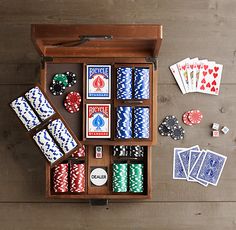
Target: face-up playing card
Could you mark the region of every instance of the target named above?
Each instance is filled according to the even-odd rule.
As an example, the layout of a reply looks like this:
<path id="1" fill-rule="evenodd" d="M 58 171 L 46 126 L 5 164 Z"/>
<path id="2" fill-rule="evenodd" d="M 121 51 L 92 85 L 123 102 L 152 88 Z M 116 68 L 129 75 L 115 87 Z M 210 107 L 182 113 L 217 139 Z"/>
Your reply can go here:
<path id="1" fill-rule="evenodd" d="M 193 58 L 195 59 L 190 59 L 190 61 L 186 64 L 187 66 L 188 82 L 189 92 L 195 92 L 196 90 L 196 66 L 199 59 L 197 58 Z"/>
<path id="2" fill-rule="evenodd" d="M 190 153 L 189 159 L 188 172 L 188 176 L 190 173 L 190 172 L 194 164 L 200 155 L 201 153 L 201 151 L 199 151 L 191 150 Z M 193 178 L 192 178 L 189 176 L 189 179 L 191 181 L 195 179 Z"/>
<path id="3" fill-rule="evenodd" d="M 190 58 L 187 58 L 177 63 L 177 66 L 182 80 L 186 93 L 190 92 L 189 89 L 188 75 L 187 70 L 187 64 L 190 60 Z"/>
<path id="4" fill-rule="evenodd" d="M 182 79 L 179 72 L 177 64 L 173 64 L 175 65 L 170 66 L 170 69 L 180 89 L 182 93 L 182 94 L 186 94 L 186 89 L 185 91 L 184 85 L 182 81 Z"/>
<path id="5" fill-rule="evenodd" d="M 204 158 L 201 165 L 200 169 L 198 173 L 197 178 L 215 186 L 217 186 L 218 182 L 225 164 L 227 157 L 223 155 L 207 150 Z"/>
<path id="6" fill-rule="evenodd" d="M 178 153 L 180 159 L 181 165 L 182 163 L 183 170 L 188 181 L 189 177 L 188 172 L 189 163 L 190 155 L 190 151 L 193 150 L 199 151 L 200 150 L 198 145 L 191 147 L 182 151 Z"/>
<path id="7" fill-rule="evenodd" d="M 206 153 L 204 152 L 206 151 L 202 151 L 201 153 L 196 160 L 191 169 L 189 174 L 189 178 L 190 178 L 203 185 L 204 186 L 208 186 L 208 183 L 204 181 L 198 179 L 197 176 L 198 173 L 202 162 L 204 158 Z"/>
<path id="8" fill-rule="evenodd" d="M 180 161 L 178 153 L 186 149 L 184 148 L 174 148 L 173 159 L 173 179 L 186 179 L 185 173 L 184 173 L 182 165 Z"/>
<path id="9" fill-rule="evenodd" d="M 203 93 L 205 93 L 213 95 L 217 95 L 219 94 L 220 84 L 223 67 L 224 66 L 220 64 L 216 64 L 213 62 L 210 62 L 203 64 L 203 68 L 200 71 L 197 91 Z"/>
<path id="10" fill-rule="evenodd" d="M 196 71 L 195 75 L 196 81 L 195 79 L 196 83 L 196 90 L 197 92 L 199 78 L 200 72 L 200 71 L 203 67 L 203 64 L 208 62 L 208 60 L 206 59 L 202 60 L 199 60 L 196 64 Z"/>

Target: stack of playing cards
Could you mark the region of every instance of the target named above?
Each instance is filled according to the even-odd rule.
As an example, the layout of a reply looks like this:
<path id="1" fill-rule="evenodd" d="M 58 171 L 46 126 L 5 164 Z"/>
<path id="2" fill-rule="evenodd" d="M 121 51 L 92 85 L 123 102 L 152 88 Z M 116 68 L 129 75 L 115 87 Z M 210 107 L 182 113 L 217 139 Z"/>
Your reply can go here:
<path id="1" fill-rule="evenodd" d="M 192 92 L 197 92 L 204 93 L 212 95 L 219 95 L 221 77 L 222 75 L 223 65 L 215 63 L 214 61 L 209 61 L 205 59 L 200 61 L 198 58 L 189 59 L 191 58 L 187 58 L 175 64 L 170 66 L 170 69 L 175 79 L 179 86 L 182 93 L 184 94 Z"/>
<path id="2" fill-rule="evenodd" d="M 181 179 L 193 182 L 197 182 L 204 186 L 208 186 L 208 183 L 212 185 L 217 186 L 220 177 L 224 167 L 227 157 L 218 153 L 208 150 L 200 150 L 199 146 L 198 145 L 188 148 L 174 148 L 173 163 L 173 179 Z"/>

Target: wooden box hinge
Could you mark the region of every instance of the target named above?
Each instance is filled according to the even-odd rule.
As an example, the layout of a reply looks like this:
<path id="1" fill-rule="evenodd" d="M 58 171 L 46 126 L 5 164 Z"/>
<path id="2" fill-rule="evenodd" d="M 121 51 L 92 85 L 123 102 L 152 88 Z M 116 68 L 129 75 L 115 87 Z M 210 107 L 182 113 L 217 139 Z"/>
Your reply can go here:
<path id="1" fill-rule="evenodd" d="M 145 60 L 146 58 L 146 62 L 149 62 L 153 63 L 154 69 L 155 70 L 157 70 L 158 64 L 158 58 L 156 57 L 146 57 Z"/>
<path id="2" fill-rule="evenodd" d="M 45 63 L 48 62 L 52 62 L 53 61 L 53 57 L 47 56 L 41 56 L 41 61 L 42 69 L 46 68 L 45 67 Z"/>

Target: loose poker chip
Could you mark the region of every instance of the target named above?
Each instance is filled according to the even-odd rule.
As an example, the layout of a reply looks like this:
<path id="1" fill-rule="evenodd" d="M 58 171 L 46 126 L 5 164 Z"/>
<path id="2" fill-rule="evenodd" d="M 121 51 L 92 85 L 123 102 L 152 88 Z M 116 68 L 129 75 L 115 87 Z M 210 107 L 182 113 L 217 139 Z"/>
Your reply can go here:
<path id="1" fill-rule="evenodd" d="M 168 116 L 167 116 L 162 123 L 163 124 L 167 127 L 167 129 L 171 130 L 174 126 L 178 124 L 178 121 L 176 117 L 172 115 Z"/>
<path id="2" fill-rule="evenodd" d="M 75 104 L 80 105 L 81 101 L 81 97 L 79 93 L 77 92 L 71 92 L 67 94 L 65 101 L 67 103 L 70 105 L 74 105 Z"/>
<path id="3" fill-rule="evenodd" d="M 57 75 L 56 73 L 53 77 L 53 82 L 58 82 L 56 81 L 62 82 L 65 87 L 69 86 L 68 85 L 68 81 L 67 76 L 66 74 L 62 74 L 58 73 Z"/>
<path id="4" fill-rule="evenodd" d="M 193 124 L 199 124 L 201 121 L 203 117 L 202 113 L 198 110 L 191 110 L 189 113 L 188 117 L 189 121 Z"/>
<path id="5" fill-rule="evenodd" d="M 163 123 L 159 125 L 158 130 L 161 136 L 170 136 L 170 130 L 165 126 L 167 125 L 164 125 Z"/>
<path id="6" fill-rule="evenodd" d="M 68 87 L 70 87 L 74 85 L 75 83 L 76 85 L 76 74 L 72 72 L 67 71 L 66 73 L 65 71 L 65 75 L 67 76 L 68 83 Z"/>
<path id="7" fill-rule="evenodd" d="M 51 83 L 49 88 L 52 93 L 54 96 L 58 96 L 63 94 L 65 90 L 65 87 L 63 83 L 59 81 L 55 81 L 57 82 L 53 82 Z"/>
<path id="8" fill-rule="evenodd" d="M 190 113 L 190 111 L 188 111 L 184 113 L 182 117 L 182 119 L 184 123 L 185 124 L 189 126 L 192 126 L 193 125 L 189 119 L 188 117 Z"/>
<path id="9" fill-rule="evenodd" d="M 185 133 L 184 129 L 180 126 L 179 125 L 175 125 L 172 130 L 170 135 L 172 139 L 177 140 L 183 139 L 184 137 L 184 133 Z"/>
<path id="10" fill-rule="evenodd" d="M 79 111 L 79 106 L 75 105 L 70 105 L 66 103 L 64 103 L 65 109 L 70 113 L 75 113 Z"/>

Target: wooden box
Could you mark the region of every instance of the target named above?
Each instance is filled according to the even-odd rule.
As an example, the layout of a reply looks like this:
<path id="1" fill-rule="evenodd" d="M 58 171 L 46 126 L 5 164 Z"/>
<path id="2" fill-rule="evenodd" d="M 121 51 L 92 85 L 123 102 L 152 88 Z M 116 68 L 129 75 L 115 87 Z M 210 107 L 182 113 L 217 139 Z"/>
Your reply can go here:
<path id="1" fill-rule="evenodd" d="M 50 198 L 77 199 L 146 199 L 151 197 L 151 146 L 157 143 L 157 75 L 158 71 L 157 62 L 157 58 L 162 39 L 162 26 L 153 24 L 151 25 L 32 25 L 32 39 L 34 44 L 42 59 L 40 84 L 54 105 L 57 111 L 66 121 L 80 142 L 86 146 L 86 157 L 79 159 L 86 164 L 86 189 L 84 193 L 56 193 L 53 191 L 52 178 L 52 171 L 48 162 L 46 165 L 46 196 Z M 150 110 L 150 139 L 117 139 L 115 136 L 116 114 L 115 112 L 118 105 L 127 105 L 132 106 L 147 106 Z M 150 99 L 146 100 L 116 100 L 116 68 L 120 66 L 137 67 L 148 67 L 150 71 Z M 113 193 L 111 185 L 112 181 L 112 162 L 142 162 L 144 165 L 144 184 L 145 188 L 143 193 Z M 111 99 L 103 100 L 86 99 L 86 64 L 108 64 L 112 66 L 112 90 Z M 111 104 L 111 138 L 107 139 L 88 139 L 85 135 L 85 128 L 86 121 L 85 112 L 87 103 L 92 104 L 100 104 L 104 103 Z M 80 111 L 74 115 L 70 114 L 64 109 L 63 104 L 64 96 L 53 96 L 49 90 L 49 85 L 54 74 L 66 72 L 67 71 L 75 72 L 78 76 L 77 83 L 65 92 L 76 91 L 80 93 L 82 97 L 82 103 Z M 112 147 L 117 145 L 140 145 L 145 146 L 145 154 L 143 158 L 139 159 L 134 159 L 127 157 L 112 157 Z M 92 168 L 97 166 L 106 167 L 108 174 L 108 183 L 104 186 L 96 187 L 91 184 L 89 177 Z M 96 159 L 94 156 L 94 148 L 97 144 L 103 146 L 103 159 Z M 65 161 L 70 162 L 74 160 L 70 158 Z"/>

